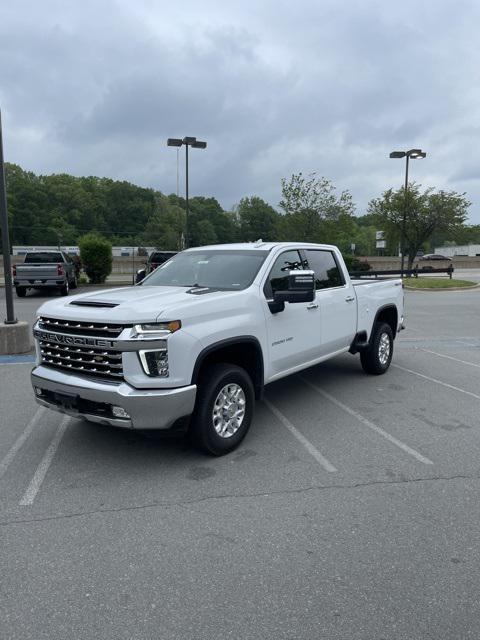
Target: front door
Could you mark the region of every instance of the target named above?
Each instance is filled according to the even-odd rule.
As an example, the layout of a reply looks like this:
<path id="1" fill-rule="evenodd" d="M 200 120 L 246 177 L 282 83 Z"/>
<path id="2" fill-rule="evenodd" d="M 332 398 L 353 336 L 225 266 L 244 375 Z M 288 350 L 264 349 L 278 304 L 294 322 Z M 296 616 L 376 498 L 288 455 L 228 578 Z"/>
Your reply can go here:
<path id="1" fill-rule="evenodd" d="M 306 363 L 320 356 L 320 319 L 318 302 L 302 303 L 285 303 L 284 311 L 272 314 L 267 301 L 272 299 L 275 291 L 288 289 L 288 277 L 289 271 L 304 268 L 298 250 L 289 250 L 282 253 L 277 257 L 264 285 L 264 311 L 266 319 L 269 354 L 269 378 L 279 375 Z"/>

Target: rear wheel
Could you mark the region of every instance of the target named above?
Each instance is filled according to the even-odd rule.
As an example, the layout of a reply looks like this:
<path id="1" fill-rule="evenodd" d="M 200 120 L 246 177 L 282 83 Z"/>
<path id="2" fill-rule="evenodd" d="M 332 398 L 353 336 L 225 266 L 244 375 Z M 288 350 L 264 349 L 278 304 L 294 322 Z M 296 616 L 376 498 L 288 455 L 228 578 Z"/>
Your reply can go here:
<path id="1" fill-rule="evenodd" d="M 252 421 L 255 398 L 253 386 L 250 376 L 244 369 L 235 365 L 225 364 L 216 364 L 208 368 L 203 374 L 198 388 L 196 405 L 190 425 L 190 434 L 196 446 L 209 454 L 219 456 L 229 452 L 238 446 L 247 433 Z"/>
<path id="2" fill-rule="evenodd" d="M 393 354 L 393 335 L 391 327 L 385 323 L 377 323 L 374 327 L 370 342 L 368 349 L 361 351 L 360 356 L 362 367 L 367 374 L 380 375 L 386 372 L 390 365 Z"/>
<path id="3" fill-rule="evenodd" d="M 25 297 L 26 295 L 26 288 L 17 287 L 16 289 L 16 293 L 18 297 Z"/>

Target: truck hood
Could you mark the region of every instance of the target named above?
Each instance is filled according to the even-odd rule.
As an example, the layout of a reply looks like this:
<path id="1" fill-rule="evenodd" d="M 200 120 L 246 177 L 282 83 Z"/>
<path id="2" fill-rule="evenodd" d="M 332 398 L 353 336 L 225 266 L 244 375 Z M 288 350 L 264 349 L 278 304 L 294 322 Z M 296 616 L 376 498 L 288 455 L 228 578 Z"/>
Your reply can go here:
<path id="1" fill-rule="evenodd" d="M 42 305 L 37 313 L 44 316 L 68 320 L 99 322 L 106 322 L 131 325 L 136 323 L 181 319 L 187 308 L 189 316 L 202 306 L 209 305 L 216 299 L 223 297 L 239 296 L 240 292 L 236 292 L 165 286 L 132 286 L 99 291 L 91 293 L 85 292 L 77 295 L 50 301 Z"/>

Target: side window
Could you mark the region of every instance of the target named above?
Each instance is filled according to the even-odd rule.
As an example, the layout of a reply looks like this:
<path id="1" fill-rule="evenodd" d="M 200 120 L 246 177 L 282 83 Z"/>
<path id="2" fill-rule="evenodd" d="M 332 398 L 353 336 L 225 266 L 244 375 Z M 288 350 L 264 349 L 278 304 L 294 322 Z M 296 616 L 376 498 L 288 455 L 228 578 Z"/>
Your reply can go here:
<path id="1" fill-rule="evenodd" d="M 289 271 L 303 268 L 301 258 L 297 250 L 291 250 L 283 253 L 277 258 L 271 270 L 267 281 L 264 287 L 264 293 L 267 299 L 272 299 L 275 291 L 286 290 L 288 285 L 288 277 Z"/>
<path id="2" fill-rule="evenodd" d="M 306 254 L 308 262 L 308 268 L 314 271 L 315 275 L 315 279 L 316 289 L 322 289 L 343 286 L 345 282 L 341 271 L 335 259 L 334 255 L 331 251 L 321 250 L 306 250 Z"/>

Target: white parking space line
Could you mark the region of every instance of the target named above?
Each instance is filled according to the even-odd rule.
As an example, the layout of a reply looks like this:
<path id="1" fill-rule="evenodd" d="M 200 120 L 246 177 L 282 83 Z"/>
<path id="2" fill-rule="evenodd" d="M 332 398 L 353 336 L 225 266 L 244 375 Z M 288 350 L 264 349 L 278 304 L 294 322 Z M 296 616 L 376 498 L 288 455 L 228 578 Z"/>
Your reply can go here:
<path id="1" fill-rule="evenodd" d="M 302 434 L 294 426 L 273 404 L 264 398 L 264 403 L 268 408 L 283 425 L 306 449 L 321 466 L 328 472 L 336 472 L 337 470 L 335 466 L 321 454 L 315 446 Z"/>
<path id="2" fill-rule="evenodd" d="M 0 463 L 0 479 L 5 474 L 9 466 L 15 457 L 36 426 L 45 411 L 45 407 L 39 407 L 26 427 L 17 439 Z"/>
<path id="3" fill-rule="evenodd" d="M 454 357 L 444 354 L 439 353 L 428 349 L 422 348 L 418 350 L 428 353 L 441 357 L 455 361 L 466 365 L 471 366 L 478 368 L 480 368 L 480 364 L 474 363 L 467 361 Z"/>
<path id="4" fill-rule="evenodd" d="M 432 465 L 432 461 L 390 434 L 363 416 L 353 409 L 344 404 L 319 387 L 302 376 L 299 376 L 304 383 L 311 388 L 344 411 L 357 419 L 361 423 L 385 438 L 391 443 L 398 447 L 416 459 L 423 464 Z"/>
<path id="5" fill-rule="evenodd" d="M 22 498 L 19 503 L 20 506 L 28 506 L 33 504 L 36 496 L 42 485 L 63 436 L 70 420 L 70 417 L 65 416 L 62 420 L 57 429 L 52 440 L 36 470 L 34 475 Z"/>
<path id="6" fill-rule="evenodd" d="M 444 382 L 426 375 L 420 373 L 406 368 L 396 364 L 392 364 L 391 366 L 414 375 L 445 387 L 475 398 L 480 400 L 480 395 L 474 393 Z"/>

